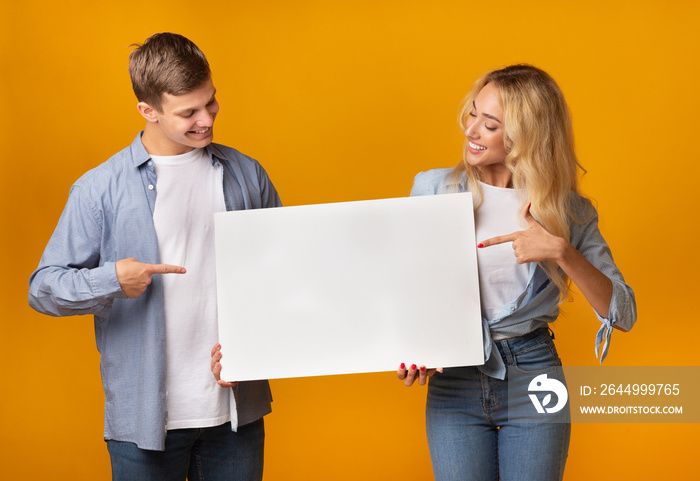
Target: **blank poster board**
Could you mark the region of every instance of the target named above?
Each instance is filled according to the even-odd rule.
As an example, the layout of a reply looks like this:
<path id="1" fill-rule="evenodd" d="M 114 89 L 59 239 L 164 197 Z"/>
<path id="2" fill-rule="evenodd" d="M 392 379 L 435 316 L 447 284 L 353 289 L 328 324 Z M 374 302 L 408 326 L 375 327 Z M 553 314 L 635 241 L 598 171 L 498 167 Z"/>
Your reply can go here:
<path id="1" fill-rule="evenodd" d="M 476 365 L 484 363 L 472 199 L 470 192 L 451 194 L 227 212 L 215 214 L 219 337 L 222 348 L 222 380 L 235 381 L 389 371 L 395 371 L 401 362 L 437 367 Z"/>

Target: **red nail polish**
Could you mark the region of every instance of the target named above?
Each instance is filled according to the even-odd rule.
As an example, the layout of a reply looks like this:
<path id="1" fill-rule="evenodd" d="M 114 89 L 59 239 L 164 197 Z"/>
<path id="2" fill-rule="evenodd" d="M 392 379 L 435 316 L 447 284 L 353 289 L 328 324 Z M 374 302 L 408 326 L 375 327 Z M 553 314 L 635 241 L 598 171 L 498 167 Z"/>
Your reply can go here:
<path id="1" fill-rule="evenodd" d="M 425 366 L 421 366 L 420 371 L 423 372 L 426 370 Z"/>
<path id="2" fill-rule="evenodd" d="M 403 370 L 405 369 L 405 363 L 401 363 L 400 365 L 400 369 Z"/>
<path id="3" fill-rule="evenodd" d="M 410 369 L 413 371 L 415 371 L 417 368 L 418 367 L 414 364 L 413 363 Z"/>
<path id="4" fill-rule="evenodd" d="M 480 243 L 476 246 L 479 248 L 483 248 L 484 246 L 484 244 L 482 243 Z"/>

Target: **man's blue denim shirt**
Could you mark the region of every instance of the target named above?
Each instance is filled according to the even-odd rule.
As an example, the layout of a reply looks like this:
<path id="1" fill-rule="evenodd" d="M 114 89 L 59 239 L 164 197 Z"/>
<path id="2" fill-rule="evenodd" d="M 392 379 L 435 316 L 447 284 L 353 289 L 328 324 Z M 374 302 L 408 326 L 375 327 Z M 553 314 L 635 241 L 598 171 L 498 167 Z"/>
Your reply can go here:
<path id="1" fill-rule="evenodd" d="M 29 302 L 36 311 L 55 316 L 93 314 L 97 347 L 101 355 L 101 371 L 105 397 L 105 438 L 136 443 L 141 449 L 164 450 L 166 417 L 164 312 L 161 276 L 153 276 L 151 284 L 142 295 L 128 300 L 120 288 L 115 269 L 116 260 L 132 257 L 146 263 L 160 263 L 157 239 L 152 219 L 157 190 L 155 168 L 138 134 L 131 145 L 84 175 L 72 186 L 65 208 L 36 270 L 30 277 Z M 221 168 L 227 211 L 282 206 L 279 197 L 261 164 L 231 148 L 212 143 L 206 149 L 213 165 Z M 243 425 L 260 418 L 271 411 L 271 397 L 268 381 L 239 383 L 236 389 L 238 425 Z"/>
<path id="2" fill-rule="evenodd" d="M 484 340 L 485 364 L 480 366 L 480 370 L 490 376 L 501 379 L 505 378 L 506 370 L 505 365 L 491 337 L 491 332 L 508 337 L 521 336 L 556 320 L 559 313 L 559 289 L 550 281 L 545 272 L 537 263 L 531 263 L 527 287 L 516 299 L 506 305 L 499 315 L 493 319 L 482 319 Z M 637 320 L 636 305 L 633 291 L 625 282 L 621 273 L 615 264 L 610 250 L 598 228 L 598 216 L 594 207 L 586 199 L 576 196 L 576 206 L 581 218 L 588 219 L 582 224 L 570 222 L 570 243 L 591 263 L 611 280 L 613 285 L 613 294 L 607 319 L 595 313 L 602 324 L 596 336 L 595 349 L 596 356 L 600 355 L 600 363 L 606 357 L 614 325 L 629 331 Z M 447 180 L 452 168 L 432 170 L 420 173 L 415 178 L 411 195 L 434 195 L 449 192 L 464 192 L 468 190 L 468 184 L 465 173 L 456 185 L 451 184 Z"/>

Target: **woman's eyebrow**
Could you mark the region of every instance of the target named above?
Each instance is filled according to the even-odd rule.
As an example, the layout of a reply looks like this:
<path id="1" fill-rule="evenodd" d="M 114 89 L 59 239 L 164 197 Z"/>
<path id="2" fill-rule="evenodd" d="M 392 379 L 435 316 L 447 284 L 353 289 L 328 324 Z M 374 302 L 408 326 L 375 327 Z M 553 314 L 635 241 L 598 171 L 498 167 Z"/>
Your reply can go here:
<path id="1" fill-rule="evenodd" d="M 481 115 L 497 122 L 500 124 L 501 122 L 498 118 L 489 114 L 483 113 Z"/>
<path id="2" fill-rule="evenodd" d="M 502 122 L 496 117 L 492 115 L 486 113 L 482 113 L 481 115 L 497 122 L 500 124 L 502 124 Z M 473 110 L 475 111 L 477 110 L 476 105 L 474 100 L 473 103 Z"/>

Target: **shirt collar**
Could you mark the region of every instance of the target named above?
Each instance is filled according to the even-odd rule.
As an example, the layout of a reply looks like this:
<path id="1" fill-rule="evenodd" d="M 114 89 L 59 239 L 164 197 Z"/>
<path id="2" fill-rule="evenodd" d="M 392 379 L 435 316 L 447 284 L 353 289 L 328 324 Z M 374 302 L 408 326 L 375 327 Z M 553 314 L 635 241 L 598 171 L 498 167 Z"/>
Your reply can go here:
<path id="1" fill-rule="evenodd" d="M 131 157 L 134 167 L 139 167 L 143 164 L 150 160 L 150 156 L 143 145 L 141 138 L 144 131 L 140 131 L 137 135 L 130 147 Z"/>
<path id="2" fill-rule="evenodd" d="M 137 135 L 130 147 L 133 164 L 137 168 L 144 164 L 152 158 L 143 145 L 142 140 L 143 130 L 137 134 Z M 205 149 L 213 165 L 216 165 L 220 163 L 219 159 L 224 157 L 217 145 L 210 143 Z"/>
<path id="3" fill-rule="evenodd" d="M 219 158 L 224 158 L 223 154 L 217 145 L 211 142 L 205 149 L 210 158 L 212 165 L 216 165 L 220 164 Z"/>

